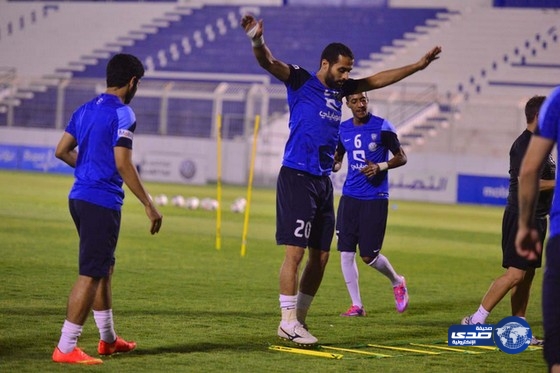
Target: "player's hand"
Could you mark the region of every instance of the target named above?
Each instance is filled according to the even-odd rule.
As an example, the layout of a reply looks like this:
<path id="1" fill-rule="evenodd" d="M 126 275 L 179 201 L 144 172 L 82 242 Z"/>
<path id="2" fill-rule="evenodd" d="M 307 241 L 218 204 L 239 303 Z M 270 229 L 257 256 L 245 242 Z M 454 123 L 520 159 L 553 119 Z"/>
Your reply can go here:
<path id="1" fill-rule="evenodd" d="M 263 20 L 257 21 L 251 14 L 246 14 L 241 20 L 241 25 L 249 38 L 252 39 L 256 39 L 260 38 L 263 34 Z"/>
<path id="2" fill-rule="evenodd" d="M 145 208 L 146 214 L 150 220 L 151 222 L 150 232 L 152 235 L 159 232 L 160 228 L 161 228 L 163 216 L 162 215 L 152 203 L 151 203 L 145 206 Z"/>
<path id="3" fill-rule="evenodd" d="M 369 178 L 374 176 L 378 173 L 380 169 L 377 163 L 374 163 L 366 159 L 367 165 L 360 170 L 360 172 L 364 174 L 365 176 Z"/>
<path id="4" fill-rule="evenodd" d="M 336 160 L 333 164 L 332 169 L 332 171 L 336 173 L 337 172 L 341 169 L 342 165 L 342 163 L 340 162 L 336 162 Z"/>
<path id="5" fill-rule="evenodd" d="M 542 250 L 542 245 L 538 231 L 536 229 L 527 227 L 519 226 L 515 241 L 517 253 L 528 260 L 537 260 L 541 256 Z"/>
<path id="6" fill-rule="evenodd" d="M 421 68 L 422 69 L 426 68 L 432 61 L 439 59 L 439 55 L 442 51 L 442 50 L 441 46 L 436 46 L 425 54 L 419 61 Z"/>

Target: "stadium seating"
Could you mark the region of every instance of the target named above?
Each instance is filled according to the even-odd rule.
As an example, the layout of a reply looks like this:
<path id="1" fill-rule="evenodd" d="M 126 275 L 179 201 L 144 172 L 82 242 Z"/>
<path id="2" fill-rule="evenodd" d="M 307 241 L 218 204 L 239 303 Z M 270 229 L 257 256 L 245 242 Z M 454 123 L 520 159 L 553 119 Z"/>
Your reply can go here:
<path id="1" fill-rule="evenodd" d="M 518 115 L 519 102 L 535 94 L 546 94 L 556 82 L 549 77 L 558 75 L 559 48 L 557 12 L 537 9 L 511 9 L 471 6 L 469 2 L 455 2 L 448 8 L 431 8 L 275 7 L 250 7 L 265 23 L 267 42 L 277 57 L 312 70 L 318 66 L 320 51 L 328 43 L 336 40 L 350 45 L 357 57 L 353 76 L 361 76 L 415 61 L 435 44 L 443 45 L 444 53 L 441 59 L 424 71 L 406 79 L 406 83 L 429 83 L 437 85 L 439 111 L 413 126 L 403 136 L 416 151 L 426 149 L 448 151 L 450 146 L 469 151 L 485 141 L 473 141 L 489 124 L 473 113 L 483 111 L 496 130 L 488 139 L 493 152 L 503 152 L 501 143 L 520 128 L 510 122 Z M 239 28 L 240 15 L 249 8 L 238 6 L 200 6 L 162 2 L 139 5 L 121 25 L 108 24 L 100 30 L 92 27 L 89 19 L 80 16 L 80 9 L 89 17 L 96 15 L 101 23 L 111 13 L 106 9 L 121 10 L 124 5 L 115 3 L 103 4 L 45 3 L 45 8 L 35 8 L 35 23 L 30 22 L 29 11 L 11 20 L 11 36 L 6 29 L 6 16 L 0 16 L 0 46 L 3 50 L 0 63 L 11 62 L 15 66 L 31 66 L 28 74 L 57 79 L 64 78 L 101 79 L 108 56 L 117 51 L 133 53 L 141 57 L 150 71 L 222 74 L 264 74 L 255 62 L 245 35 Z M 46 84 L 20 92 L 14 114 L 15 125 L 36 127 L 61 126 L 60 119 L 44 113 L 60 92 L 45 79 Z M 171 99 L 169 105 L 170 126 L 166 133 L 179 136 L 211 136 L 208 102 L 192 99 L 179 101 Z M 133 103 L 145 133 L 159 133 L 157 108 L 161 103 L 154 97 L 139 97 Z M 67 42 L 53 42 L 46 39 L 53 30 L 48 17 L 56 17 L 57 28 L 72 27 L 76 18 L 84 18 L 81 34 L 90 29 L 96 30 L 95 37 L 80 34 Z M 243 104 L 229 103 L 228 137 L 243 135 Z M 84 95 L 72 82 L 65 88 L 65 122 L 73 107 L 95 92 L 94 88 Z M 278 100 L 271 104 L 271 113 L 282 114 L 286 103 Z M 36 57 L 25 54 L 27 50 L 41 53 L 42 58 L 34 64 L 28 62 Z M 463 144 L 442 140 L 452 135 L 457 139 L 471 139 Z M 6 114 L 0 110 L 0 126 L 6 124 Z M 151 14 L 137 9 L 150 5 Z M 502 111 L 504 106 L 512 108 L 507 116 Z M 92 41 L 85 44 L 72 42 L 77 39 Z M 17 26 L 21 16 L 24 27 Z M 54 53 L 46 53 L 46 44 Z M 45 29 L 40 26 L 43 22 L 49 23 Z M 492 102 L 496 108 L 483 102 Z"/>
<path id="2" fill-rule="evenodd" d="M 178 5 L 174 9 L 154 18 L 151 22 L 123 32 L 112 42 L 106 42 L 104 47 L 97 47 L 73 61 L 67 61 L 67 66 L 58 67 L 49 77 L 60 78 L 103 78 L 106 63 L 111 54 L 117 51 L 134 54 L 140 57 L 149 69 L 160 71 L 243 74 L 263 74 L 262 69 L 255 63 L 246 36 L 239 29 L 240 16 L 246 9 L 236 6 L 214 6 L 192 7 Z M 297 63 L 312 71 L 317 67 L 322 48 L 331 41 L 344 42 L 352 47 L 357 59 L 365 59 L 373 52 L 381 52 L 382 46 L 390 44 L 393 39 L 401 37 L 445 9 L 408 9 L 372 8 L 357 10 L 352 8 L 281 7 L 258 7 L 252 9 L 266 22 L 267 38 L 276 55 L 288 62 Z M 208 120 L 208 105 L 196 100 L 190 100 L 180 103 L 170 100 L 170 115 L 180 119 L 173 122 L 181 124 L 181 128 L 171 127 L 167 133 L 185 136 L 210 136 Z M 53 119 L 48 117 L 29 119 L 35 105 L 54 106 L 57 87 L 51 86 L 43 93 L 34 94 L 34 100 L 23 100 L 23 104 L 15 108 L 14 121 L 20 125 L 35 127 L 47 126 Z M 154 113 L 159 103 L 155 99 L 142 98 L 133 103 L 139 119 L 146 117 L 146 122 L 157 123 Z M 233 111 L 229 117 L 229 136 L 234 137 L 243 134 L 243 105 L 230 105 Z M 83 97 L 79 95 L 65 93 L 65 107 L 75 107 Z M 152 125 L 139 127 L 146 133 L 157 133 L 157 128 Z M 285 105 L 275 102 L 270 110 L 285 110 Z M 321 18 L 316 17 L 320 9 Z M 333 25 L 325 29 L 324 24 Z M 289 29 L 283 26 L 290 24 Z"/>

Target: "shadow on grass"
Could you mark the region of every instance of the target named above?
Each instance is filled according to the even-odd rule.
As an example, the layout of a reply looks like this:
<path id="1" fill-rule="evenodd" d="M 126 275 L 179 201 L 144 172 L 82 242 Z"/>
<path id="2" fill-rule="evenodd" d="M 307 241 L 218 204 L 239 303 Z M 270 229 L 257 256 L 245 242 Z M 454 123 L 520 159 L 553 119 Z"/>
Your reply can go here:
<path id="1" fill-rule="evenodd" d="M 263 339 L 260 343 L 256 343 L 249 344 L 245 341 L 236 344 L 228 343 L 190 343 L 161 346 L 150 348 L 143 348 L 135 350 L 133 354 L 129 354 L 131 357 L 135 355 L 140 356 L 150 355 L 169 354 L 178 353 L 176 354 L 193 353 L 225 352 L 230 351 L 235 353 L 240 352 L 265 351 L 269 344 Z"/>

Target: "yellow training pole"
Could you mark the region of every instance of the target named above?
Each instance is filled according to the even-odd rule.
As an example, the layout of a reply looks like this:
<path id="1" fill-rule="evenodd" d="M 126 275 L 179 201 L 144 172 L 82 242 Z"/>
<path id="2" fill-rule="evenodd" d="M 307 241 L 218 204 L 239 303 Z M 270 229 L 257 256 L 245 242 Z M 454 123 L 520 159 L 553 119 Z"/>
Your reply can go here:
<path id="1" fill-rule="evenodd" d="M 241 256 L 244 257 L 246 253 L 246 239 L 248 228 L 250 205 L 251 202 L 252 186 L 254 170 L 254 166 L 256 153 L 257 137 L 259 127 L 260 117 L 259 115 L 256 115 L 255 119 L 253 139 L 251 156 L 249 173 L 249 177 L 247 189 L 246 207 L 245 210 L 243 231 L 242 235 Z"/>
<path id="2" fill-rule="evenodd" d="M 221 184 L 222 174 L 222 157 L 221 153 L 222 132 L 221 128 L 222 126 L 221 119 L 221 115 L 217 115 L 217 146 L 216 144 L 217 149 L 217 198 L 218 204 L 217 208 L 216 229 L 216 249 L 219 250 L 221 249 L 221 220 L 222 198 L 222 188 Z"/>

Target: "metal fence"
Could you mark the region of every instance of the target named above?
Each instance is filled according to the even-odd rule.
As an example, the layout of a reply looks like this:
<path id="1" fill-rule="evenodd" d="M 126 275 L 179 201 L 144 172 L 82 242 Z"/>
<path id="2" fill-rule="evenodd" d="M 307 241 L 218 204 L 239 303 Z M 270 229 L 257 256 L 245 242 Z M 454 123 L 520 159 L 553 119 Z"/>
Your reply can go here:
<path id="1" fill-rule="evenodd" d="M 199 74 L 193 80 L 193 76 L 168 77 L 164 74 L 153 74 L 141 80 L 139 89 L 131 105 L 136 114 L 138 124 L 137 133 L 167 136 L 180 136 L 200 138 L 214 138 L 216 134 L 216 125 L 219 116 L 222 124 L 222 136 L 226 139 L 251 137 L 255 115 L 260 115 L 262 127 L 268 126 L 269 121 L 287 112 L 286 91 L 282 84 L 270 84 L 268 76 L 237 76 L 235 81 L 218 80 L 220 76 Z M 105 90 L 105 80 L 88 78 L 58 79 L 55 84 L 33 85 L 16 78 L 14 70 L 0 71 L 0 126 L 63 129 L 76 108 Z M 392 87 L 369 93 L 377 115 L 386 117 L 396 125 L 403 123 L 437 100 L 437 91 L 435 85 L 423 84 L 399 84 Z"/>

